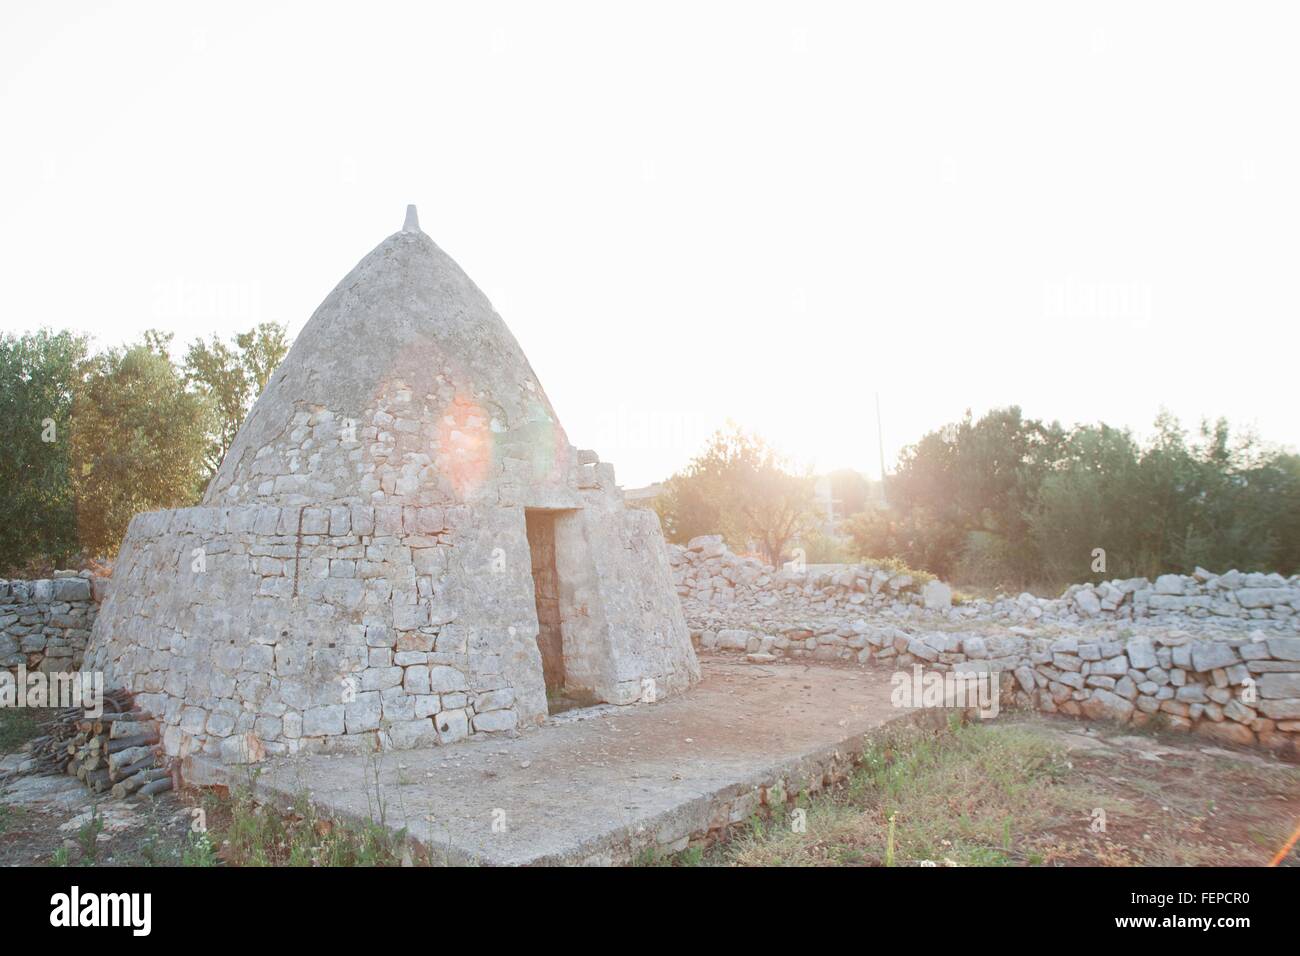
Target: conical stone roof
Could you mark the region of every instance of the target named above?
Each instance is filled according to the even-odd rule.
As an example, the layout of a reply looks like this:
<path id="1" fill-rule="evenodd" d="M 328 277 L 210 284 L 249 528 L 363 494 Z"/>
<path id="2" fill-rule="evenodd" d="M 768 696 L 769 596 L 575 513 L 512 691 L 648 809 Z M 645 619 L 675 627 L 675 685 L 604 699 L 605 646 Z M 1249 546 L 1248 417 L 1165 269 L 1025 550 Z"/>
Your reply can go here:
<path id="1" fill-rule="evenodd" d="M 545 393 L 519 345 L 485 295 L 461 268 L 419 228 L 411 206 L 406 226 L 383 241 L 357 264 L 318 307 L 262 393 L 225 457 L 205 496 L 205 504 L 439 504 L 489 496 L 506 458 L 527 461 L 531 481 L 554 484 L 568 463 L 568 442 Z"/>

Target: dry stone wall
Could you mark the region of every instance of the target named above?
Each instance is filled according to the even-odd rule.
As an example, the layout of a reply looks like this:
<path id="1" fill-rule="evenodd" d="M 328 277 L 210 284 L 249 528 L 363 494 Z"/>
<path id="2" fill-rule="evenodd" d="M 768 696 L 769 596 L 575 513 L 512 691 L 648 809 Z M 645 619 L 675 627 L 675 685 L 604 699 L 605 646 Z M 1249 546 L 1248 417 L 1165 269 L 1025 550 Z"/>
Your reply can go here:
<path id="1" fill-rule="evenodd" d="M 537 626 L 523 509 L 379 507 L 283 508 L 267 505 L 154 512 L 135 516 L 115 570 L 115 586 L 101 613 L 98 632 L 106 636 L 87 654 L 86 667 L 104 672 L 106 684 L 132 690 L 140 708 L 161 718 L 167 754 L 205 753 L 233 763 L 298 752 L 363 752 L 454 742 L 472 733 L 511 731 L 533 724 L 548 713 L 536 641 Z M 655 516 L 631 512 L 603 513 L 595 500 L 572 513 L 572 534 L 590 540 L 581 598 L 593 614 L 613 615 L 626 626 L 603 644 L 594 680 L 600 698 L 619 705 L 638 701 L 648 679 L 660 696 L 678 693 L 699 677 L 697 665 L 676 607 Z M 658 575 L 664 603 L 647 600 L 646 576 Z"/>
<path id="2" fill-rule="evenodd" d="M 1041 598 L 1028 593 L 993 600 L 977 599 L 953 606 L 951 589 L 943 582 L 918 580 L 911 575 L 866 563 L 829 570 L 798 571 L 772 568 L 752 557 L 739 557 L 726 548 L 719 535 L 696 537 L 686 546 L 669 546 L 678 593 L 687 607 L 720 618 L 732 609 L 746 613 L 835 613 L 856 608 L 882 610 L 894 616 L 934 618 L 933 611 L 952 621 L 996 619 L 1013 623 L 1076 623 L 1085 621 L 1145 620 L 1170 622 L 1203 619 L 1246 624 L 1263 621 L 1300 622 L 1300 576 L 1285 577 L 1275 573 L 1244 573 L 1234 569 L 1219 575 L 1199 568 L 1191 575 L 1166 574 L 1151 582 L 1145 578 L 1119 579 L 1098 584 L 1071 585 L 1060 598 Z"/>
<path id="3" fill-rule="evenodd" d="M 1272 574 L 1197 574 L 1072 587 L 1059 599 L 1042 599 L 1030 595 L 949 606 L 950 590 L 937 582 L 920 585 L 902 575 L 862 566 L 808 575 L 776 570 L 730 553 L 715 536 L 672 550 L 675 578 L 694 640 L 702 650 L 743 652 L 756 664 L 784 657 L 974 674 L 997 673 L 1003 702 L 1047 712 L 1143 725 L 1156 720 L 1174 729 L 1197 731 L 1228 742 L 1257 745 L 1295 756 L 1300 733 L 1300 583 Z"/>
<path id="4" fill-rule="evenodd" d="M 25 667 L 28 672 L 74 672 L 80 668 L 107 579 L 92 576 L 90 572 L 56 571 L 52 579 L 24 580 L 0 580 L 0 666 L 16 674 L 18 667 Z"/>
<path id="5" fill-rule="evenodd" d="M 519 721 L 510 665 L 529 655 L 523 635 L 512 633 L 504 619 L 489 629 L 493 639 L 470 640 L 444 586 L 451 542 L 464 535 L 468 517 L 457 510 L 347 507 L 305 509 L 249 506 L 233 508 L 196 508 L 136 515 L 116 569 L 117 586 L 102 610 L 101 628 L 116 639 L 95 645 L 86 666 L 106 672 L 106 684 L 134 691 L 139 708 L 162 719 L 164 747 L 173 756 L 199 750 L 234 762 L 305 749 L 370 750 L 377 744 L 398 748 L 453 741 L 475 730 L 511 730 Z M 147 604 L 114 600 L 123 594 L 151 595 Z M 537 711 L 539 690 L 533 688 L 526 709 Z M 508 564 L 501 574 L 522 573 Z"/>
<path id="6" fill-rule="evenodd" d="M 912 575 L 865 564 L 829 571 L 800 572 L 763 565 L 757 558 L 737 556 L 727 549 L 720 535 L 693 538 L 686 547 L 669 545 L 669 557 L 674 568 L 678 594 L 685 602 L 722 609 L 737 608 L 747 611 L 799 608 L 810 612 L 843 610 L 849 608 L 925 605 L 927 593 L 931 602 L 942 599 L 933 587 L 927 592 L 924 584 Z M 939 586 L 951 601 L 951 596 L 944 585 Z"/>

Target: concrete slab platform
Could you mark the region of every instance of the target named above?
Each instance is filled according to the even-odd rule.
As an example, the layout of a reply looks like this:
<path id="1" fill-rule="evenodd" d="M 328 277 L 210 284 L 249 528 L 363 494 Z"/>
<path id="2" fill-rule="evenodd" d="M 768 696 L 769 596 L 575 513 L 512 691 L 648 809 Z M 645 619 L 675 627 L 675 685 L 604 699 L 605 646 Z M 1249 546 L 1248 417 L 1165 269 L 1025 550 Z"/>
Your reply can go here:
<path id="1" fill-rule="evenodd" d="M 889 671 L 797 663 L 745 664 L 704 657 L 702 682 L 685 696 L 582 719 L 567 714 L 513 738 L 497 736 L 436 748 L 371 755 L 303 756 L 271 760 L 252 776 L 245 768 L 202 766 L 228 783 L 251 779 L 257 797 L 288 807 L 306 796 L 326 815 L 353 820 L 379 820 L 394 829 L 404 828 L 440 861 L 489 865 L 612 864 L 628 862 L 650 848 L 663 852 L 684 848 L 690 838 L 747 818 L 766 801 L 778 806 L 786 793 L 815 790 L 847 773 L 863 745 L 863 735 L 909 713 L 890 706 Z"/>

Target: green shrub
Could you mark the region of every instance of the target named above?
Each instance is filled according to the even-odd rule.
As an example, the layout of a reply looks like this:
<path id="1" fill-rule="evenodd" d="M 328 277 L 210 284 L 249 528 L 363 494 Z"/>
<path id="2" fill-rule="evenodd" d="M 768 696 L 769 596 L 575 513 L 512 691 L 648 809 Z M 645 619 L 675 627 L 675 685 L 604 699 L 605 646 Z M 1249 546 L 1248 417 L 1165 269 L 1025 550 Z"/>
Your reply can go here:
<path id="1" fill-rule="evenodd" d="M 937 579 L 936 575 L 914 568 L 897 558 L 864 558 L 861 562 L 864 566 L 885 571 L 893 575 L 910 575 L 914 580 L 914 587 L 919 588 L 928 583 Z"/>

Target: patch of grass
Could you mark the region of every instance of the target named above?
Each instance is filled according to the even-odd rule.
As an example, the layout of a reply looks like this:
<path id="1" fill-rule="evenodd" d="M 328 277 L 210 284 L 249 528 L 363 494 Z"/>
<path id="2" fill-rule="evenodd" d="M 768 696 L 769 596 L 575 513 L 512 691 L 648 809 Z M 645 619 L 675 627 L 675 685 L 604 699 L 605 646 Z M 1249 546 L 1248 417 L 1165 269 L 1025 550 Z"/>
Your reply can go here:
<path id="1" fill-rule="evenodd" d="M 648 846 L 639 851 L 632 861 L 632 866 L 640 868 L 667 865 L 665 858 L 661 856 L 656 847 L 652 846 Z"/>
<path id="2" fill-rule="evenodd" d="M 689 847 L 678 855 L 677 865 L 689 867 L 701 866 L 703 859 L 703 847 L 699 846 Z"/>
<path id="3" fill-rule="evenodd" d="M 40 735 L 40 724 L 37 711 L 29 708 L 11 707 L 0 708 L 0 754 L 9 754 L 17 751 L 32 738 Z"/>
<path id="4" fill-rule="evenodd" d="M 888 817 L 888 824 L 884 865 L 887 867 L 893 867 L 895 863 L 895 833 L 896 815 L 892 814 Z"/>
<path id="5" fill-rule="evenodd" d="M 668 854 L 661 852 L 658 848 L 651 846 L 643 849 L 634 857 L 631 863 L 632 867 L 693 867 L 702 865 L 704 861 L 704 848 L 700 846 L 693 846 L 674 854 Z"/>
<path id="6" fill-rule="evenodd" d="M 2 836 L 13 826 L 20 821 L 25 812 L 23 808 L 0 804 L 0 836 Z"/>
<path id="7" fill-rule="evenodd" d="M 129 865 L 142 866 L 162 866 L 195 865 L 185 860 L 185 853 L 188 848 L 187 838 L 193 834 L 178 835 L 174 826 L 166 829 L 156 820 L 150 824 L 147 834 L 133 852 L 121 859 Z"/>
<path id="8" fill-rule="evenodd" d="M 1181 834 L 1161 833 L 1142 845 L 1139 863 L 1143 865 L 1168 867 L 1213 866 L 1222 864 L 1222 849 L 1191 841 Z"/>
<path id="9" fill-rule="evenodd" d="M 98 838 L 105 828 L 97 806 L 92 806 L 90 819 L 79 827 L 76 837 L 76 841 L 81 851 L 81 861 L 87 865 L 94 865 L 97 860 L 98 846 Z"/>
<path id="10" fill-rule="evenodd" d="M 219 865 L 219 861 L 213 841 L 207 832 L 190 834 L 181 850 L 181 865 L 187 867 L 213 867 Z"/>
<path id="11" fill-rule="evenodd" d="M 255 802 L 249 789 L 242 787 L 231 792 L 224 826 L 215 828 L 209 846 L 220 847 L 212 853 L 227 864 L 241 866 L 400 866 L 408 855 L 405 829 L 395 834 L 379 823 L 371 822 L 361 825 L 344 824 L 318 816 L 309 799 L 302 795 L 294 804 L 301 809 L 293 814 L 282 814 L 273 807 Z M 208 865 L 209 848 L 196 838 L 187 849 L 189 865 Z"/>
<path id="12" fill-rule="evenodd" d="M 1068 823 L 1086 829 L 1087 811 L 1100 803 L 1097 795 L 1064 782 L 1069 766 L 1059 748 L 1028 731 L 1009 727 L 995 729 L 977 723 L 953 726 L 941 735 L 910 729 L 889 731 L 864 751 L 861 765 L 844 786 L 806 801 L 802 833 L 778 818 L 763 826 L 749 824 L 711 854 L 710 862 L 726 865 L 912 865 L 920 863 L 997 866 L 1042 861 L 1043 855 L 1028 837 Z M 1125 812 L 1109 801 L 1112 814 Z"/>
<path id="13" fill-rule="evenodd" d="M 909 567 L 906 563 L 894 557 L 886 558 L 862 558 L 859 563 L 868 568 L 886 571 L 892 575 L 899 574 L 910 575 L 913 579 L 913 587 L 918 589 L 928 583 L 937 579 L 935 575 L 928 572 Z"/>

